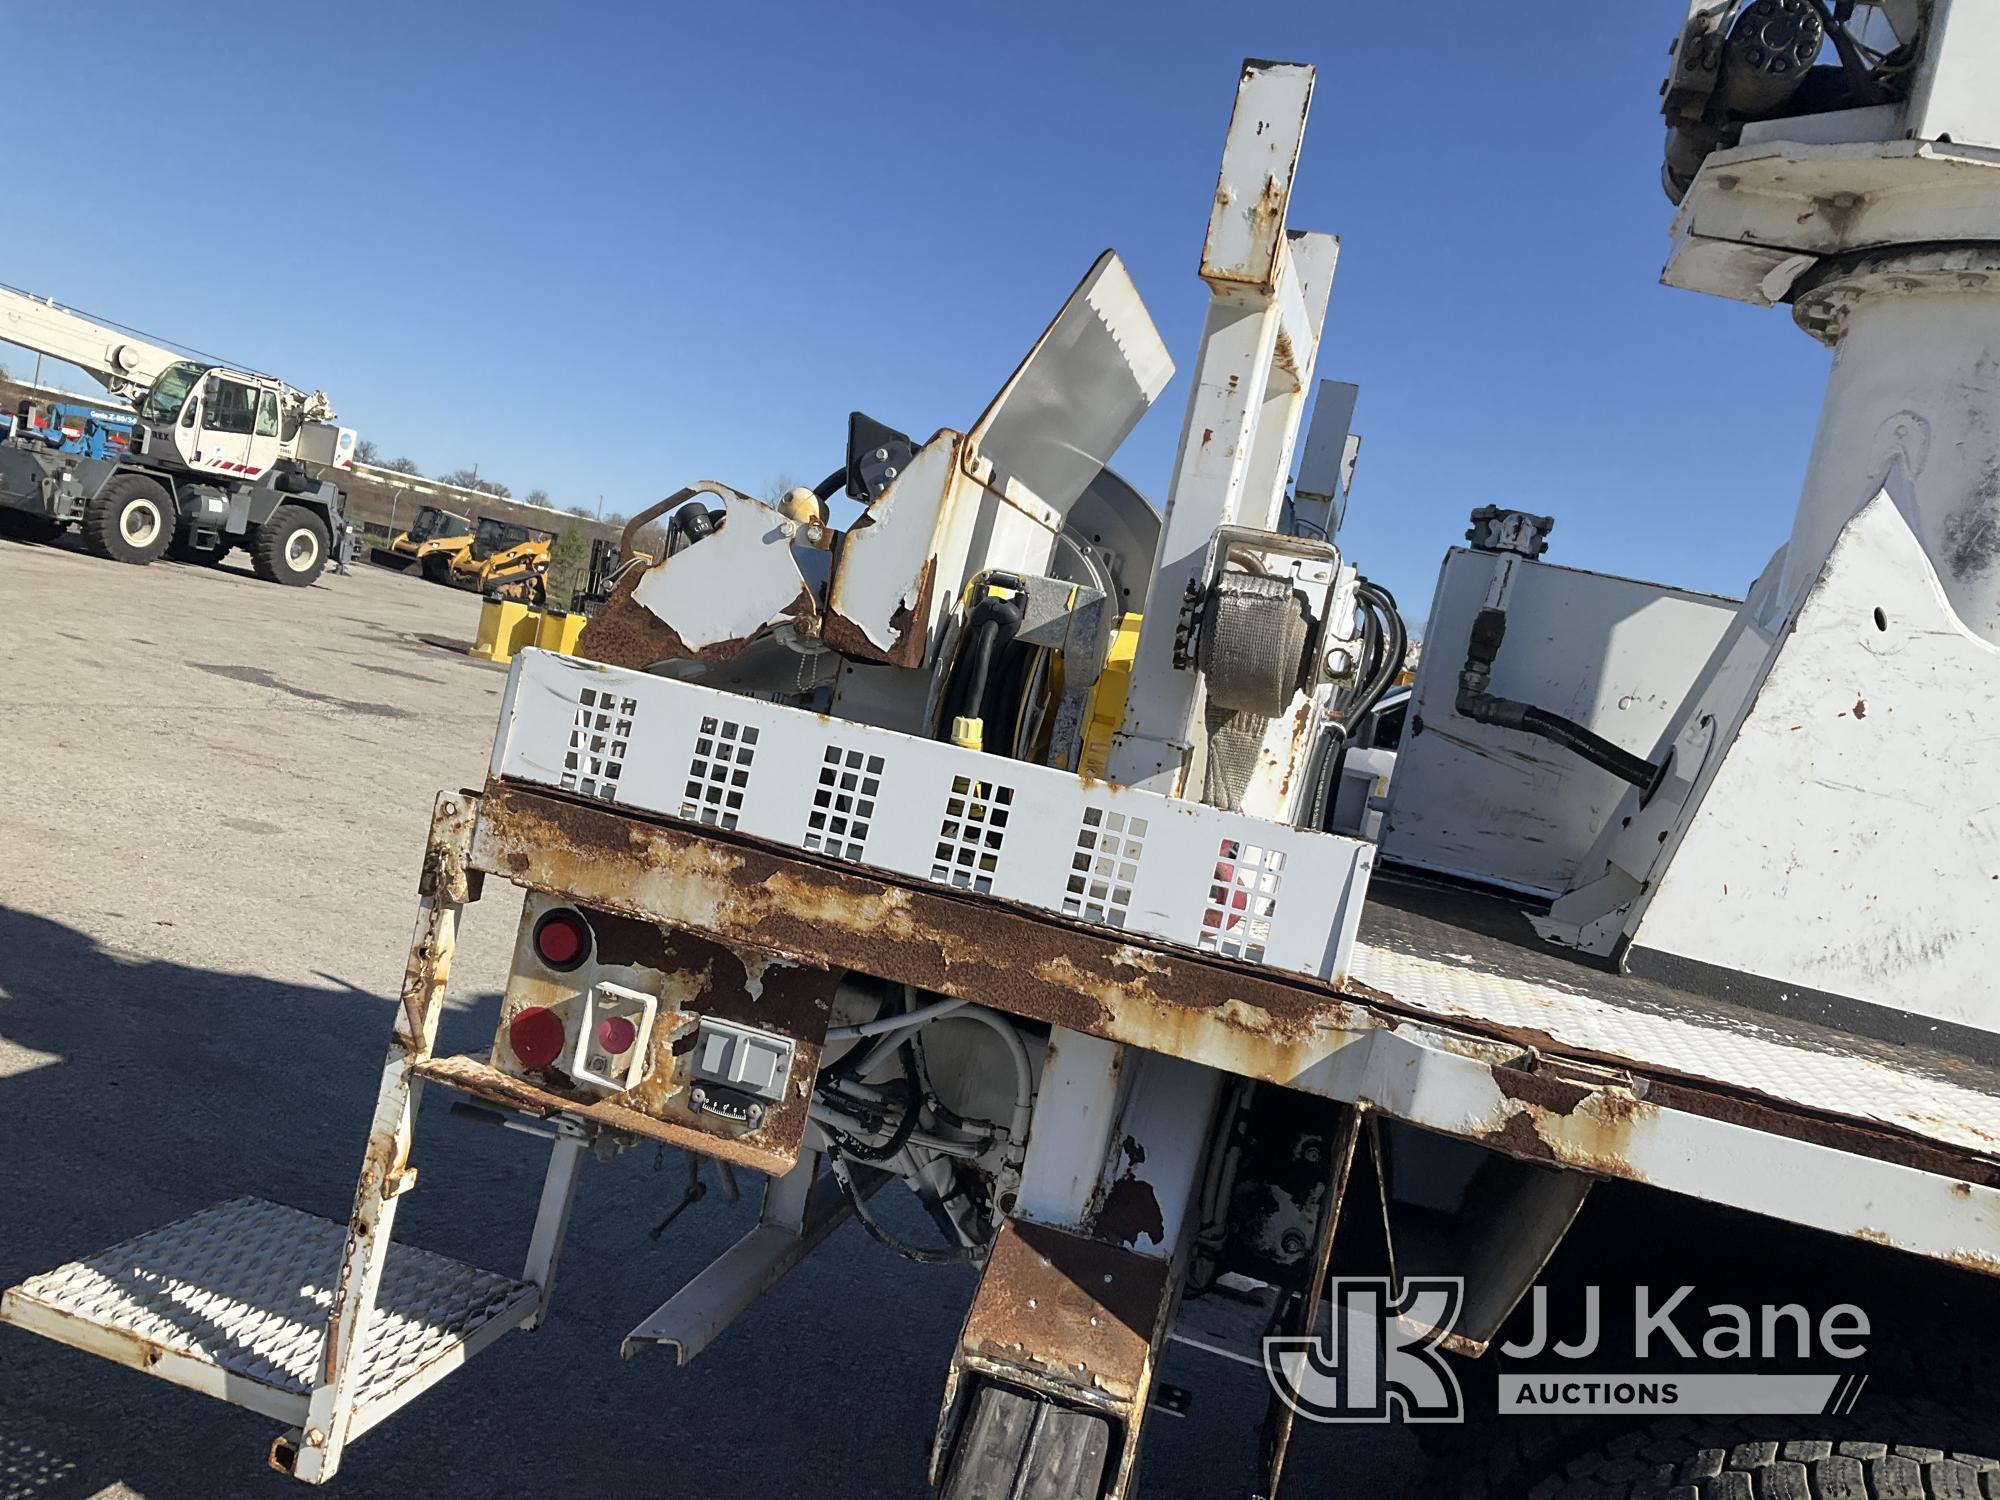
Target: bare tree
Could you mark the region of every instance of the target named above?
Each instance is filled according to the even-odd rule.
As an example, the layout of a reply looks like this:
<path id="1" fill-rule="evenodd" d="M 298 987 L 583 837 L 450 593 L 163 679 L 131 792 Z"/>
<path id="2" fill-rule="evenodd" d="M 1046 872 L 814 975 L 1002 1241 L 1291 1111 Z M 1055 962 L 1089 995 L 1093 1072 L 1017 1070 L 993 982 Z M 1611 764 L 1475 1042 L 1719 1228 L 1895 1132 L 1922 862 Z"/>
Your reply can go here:
<path id="1" fill-rule="evenodd" d="M 372 466 L 379 466 L 381 461 L 377 446 L 372 440 L 360 439 L 356 445 L 354 455 L 355 462 Z"/>
<path id="2" fill-rule="evenodd" d="M 534 488 L 529 491 L 525 497 L 525 503 L 546 508 L 553 508 L 551 498 L 546 490 L 539 488 Z"/>
<path id="3" fill-rule="evenodd" d="M 491 495 L 497 498 L 511 498 L 511 489 L 503 483 L 480 477 L 475 468 L 460 468 L 438 476 L 438 482 Z"/>
<path id="4" fill-rule="evenodd" d="M 395 458 L 379 461 L 376 466 L 389 471 L 411 475 L 420 475 L 421 472 L 416 464 L 408 458 L 400 456 Z"/>

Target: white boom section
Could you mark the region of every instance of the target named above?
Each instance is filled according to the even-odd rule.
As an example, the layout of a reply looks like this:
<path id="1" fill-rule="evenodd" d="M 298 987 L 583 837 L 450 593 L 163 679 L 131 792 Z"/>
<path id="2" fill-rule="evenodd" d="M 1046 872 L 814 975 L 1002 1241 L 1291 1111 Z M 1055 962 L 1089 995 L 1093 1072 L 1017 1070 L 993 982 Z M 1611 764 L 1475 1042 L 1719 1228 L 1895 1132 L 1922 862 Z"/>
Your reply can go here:
<path id="1" fill-rule="evenodd" d="M 1243 69 L 1199 272 L 1212 293 L 1179 450 L 1168 496 L 1122 732 L 1115 740 L 1109 767 L 1111 780 L 1174 796 L 1187 784 L 1205 697 L 1200 674 L 1174 668 L 1175 621 L 1186 589 L 1200 574 L 1218 526 L 1276 527 L 1340 248 L 1332 235 L 1288 231 L 1286 210 L 1313 87 L 1314 69 L 1303 64 L 1251 63 Z"/>
<path id="2" fill-rule="evenodd" d="M 115 395 L 130 397 L 142 395 L 165 368 L 190 356 L 146 341 L 121 329 L 97 323 L 49 300 L 0 285 L 0 338 L 32 351 L 77 366 L 105 385 Z"/>

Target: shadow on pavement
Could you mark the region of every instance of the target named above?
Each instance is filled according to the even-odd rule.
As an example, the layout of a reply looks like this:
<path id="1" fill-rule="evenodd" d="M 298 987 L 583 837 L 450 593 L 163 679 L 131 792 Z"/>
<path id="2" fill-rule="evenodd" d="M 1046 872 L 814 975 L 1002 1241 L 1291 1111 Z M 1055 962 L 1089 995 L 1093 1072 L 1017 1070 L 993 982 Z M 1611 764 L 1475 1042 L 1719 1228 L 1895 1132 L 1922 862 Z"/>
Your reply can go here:
<path id="1" fill-rule="evenodd" d="M 682 1192 L 684 1159 L 642 1147 L 609 1164 L 588 1163 L 547 1328 L 509 1337 L 352 1446 L 333 1488 L 345 1500 L 709 1491 L 836 1500 L 920 1500 L 939 1390 L 973 1277 L 899 1262 L 849 1224 L 685 1371 L 660 1354 L 620 1363 L 618 1339 L 754 1222 L 758 1182 L 732 1207 L 712 1194 L 656 1245 L 646 1233 Z M 338 1220 L 346 1216 L 390 1024 L 391 999 L 342 981 L 311 987 L 114 952 L 66 924 L 0 905 L 0 1140 L 8 1144 L 0 1235 L 1 1286 L 247 1192 Z M 303 1493 L 261 1462 L 279 1424 L 3 1326 L 0 1333 L 0 1500 L 72 1500 L 103 1495 L 190 1500 Z M 434 1089 L 417 1134 L 418 1188 L 403 1200 L 397 1239 L 517 1275 L 546 1159 L 538 1142 L 453 1119 Z M 1243 1495 L 1265 1393 L 1259 1373 L 1172 1349 L 1164 1376 L 1195 1390 L 1193 1417 L 1152 1419 L 1141 1489 L 1147 1500 Z M 1393 1434 L 1324 1428 L 1298 1434 L 1287 1495 L 1392 1491 L 1407 1450 Z M 480 1050 L 493 1031 L 497 995 L 457 1003 L 444 1019 L 439 1050 Z M 927 1227 L 893 1192 L 884 1210 L 914 1237 Z"/>

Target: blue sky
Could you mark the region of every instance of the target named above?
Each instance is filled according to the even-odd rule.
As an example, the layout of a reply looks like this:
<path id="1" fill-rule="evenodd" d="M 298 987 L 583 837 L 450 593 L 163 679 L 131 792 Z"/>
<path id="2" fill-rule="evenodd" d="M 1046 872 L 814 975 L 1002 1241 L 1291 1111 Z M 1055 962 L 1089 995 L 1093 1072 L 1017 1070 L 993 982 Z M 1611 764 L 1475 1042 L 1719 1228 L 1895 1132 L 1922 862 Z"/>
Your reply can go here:
<path id="1" fill-rule="evenodd" d="M 1559 517 L 1550 560 L 1739 593 L 1788 530 L 1829 360 L 1786 317 L 1657 286 L 1671 210 L 1659 189 L 1657 91 L 1680 1 L 1564 6 L 1545 23 L 1481 0 L 1412 8 L 1393 4 L 1138 5 L 454 4 L 106 6 L 93 13 L 107 43 L 87 47 L 92 106 L 78 107 L 76 68 L 13 68 L 3 105 L 15 160 L 0 280 L 329 391 L 347 424 L 432 473 L 471 464 L 514 488 L 629 511 L 696 477 L 759 491 L 780 471 L 811 481 L 839 463 L 846 413 L 854 406 L 920 435 L 969 422 L 1102 247 L 1124 255 L 1182 372 L 1119 456 L 1119 468 L 1161 504 L 1205 301 L 1195 268 L 1240 58 L 1313 61 L 1320 70 L 1291 222 L 1343 237 L 1319 374 L 1359 381 L 1363 457 L 1343 546 L 1421 618 L 1440 557 L 1478 503 L 1517 505 Z"/>

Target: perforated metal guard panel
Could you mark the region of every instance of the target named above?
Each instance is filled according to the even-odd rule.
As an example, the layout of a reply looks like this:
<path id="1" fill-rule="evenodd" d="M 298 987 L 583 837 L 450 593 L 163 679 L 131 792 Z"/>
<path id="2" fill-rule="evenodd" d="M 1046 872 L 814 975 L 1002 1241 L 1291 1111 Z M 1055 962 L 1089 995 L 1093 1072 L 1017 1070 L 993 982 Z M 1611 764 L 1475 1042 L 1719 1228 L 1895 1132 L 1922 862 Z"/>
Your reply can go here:
<path id="1" fill-rule="evenodd" d="M 507 780 L 571 792 L 643 813 L 693 823 L 983 896 L 992 896 L 1167 943 L 1322 979 L 1343 976 L 1374 853 L 1373 846 L 941 743 L 637 672 L 537 651 L 515 656 L 492 765 Z M 603 735 L 616 736 L 616 773 L 589 760 Z M 590 741 L 578 748 L 578 724 L 588 716 Z"/>
<path id="2" fill-rule="evenodd" d="M 346 1234 L 344 1225 L 248 1196 L 236 1199 L 38 1276 L 8 1291 L 0 1310 L 5 1320 L 282 1419 L 301 1421 L 314 1378 Z M 403 1386 L 497 1321 L 517 1322 L 536 1296 L 532 1286 L 415 1248 L 391 1244 L 374 1313 L 364 1339 L 358 1409 L 389 1400 Z"/>

